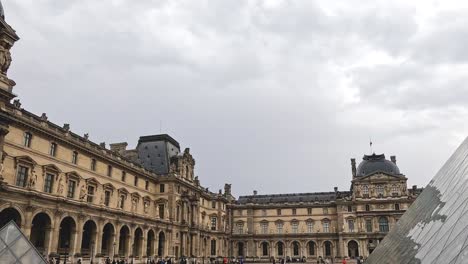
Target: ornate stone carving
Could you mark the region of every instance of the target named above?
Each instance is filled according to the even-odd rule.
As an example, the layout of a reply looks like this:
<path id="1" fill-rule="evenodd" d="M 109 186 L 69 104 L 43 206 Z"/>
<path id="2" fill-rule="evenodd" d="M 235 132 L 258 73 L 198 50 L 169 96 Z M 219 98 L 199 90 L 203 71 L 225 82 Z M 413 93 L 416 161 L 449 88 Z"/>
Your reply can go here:
<path id="1" fill-rule="evenodd" d="M 21 107 L 21 104 L 20 99 L 15 99 L 13 102 L 13 106 L 18 109 L 22 108 Z"/>
<path id="2" fill-rule="evenodd" d="M 11 54 L 9 50 L 9 48 L 7 48 L 5 43 L 4 42 L 1 46 L 0 44 L 0 70 L 2 74 L 6 75 L 9 68 L 11 64 L 12 58 L 11 59 Z"/>
<path id="3" fill-rule="evenodd" d="M 82 200 L 84 200 L 86 198 L 87 194 L 86 190 L 85 185 L 82 185 L 80 191 L 79 199 Z"/>
<path id="4" fill-rule="evenodd" d="M 44 122 L 48 120 L 47 114 L 46 113 L 42 113 L 41 117 L 41 121 L 45 121 Z"/>

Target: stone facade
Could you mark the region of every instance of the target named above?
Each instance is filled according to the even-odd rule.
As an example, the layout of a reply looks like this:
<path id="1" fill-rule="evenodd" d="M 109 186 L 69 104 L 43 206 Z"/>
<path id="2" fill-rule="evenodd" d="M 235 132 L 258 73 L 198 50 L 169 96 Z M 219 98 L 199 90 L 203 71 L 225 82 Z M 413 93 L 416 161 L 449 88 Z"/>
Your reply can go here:
<path id="1" fill-rule="evenodd" d="M 45 113 L 38 116 L 23 109 L 13 93 L 14 82 L 6 76 L 11 62 L 10 49 L 19 38 L 11 27 L 6 23 L 2 12 L 0 21 L 0 227 L 13 219 L 35 246 L 46 256 L 66 256 L 71 262 L 81 257 L 86 263 L 93 259 L 109 257 L 133 258 L 135 263 L 144 263 L 147 258 L 191 256 L 203 261 L 218 256 L 237 256 L 250 257 L 256 260 L 268 260 L 272 257 L 303 257 L 313 261 L 319 256 L 366 255 L 394 224 L 413 200 L 418 190 L 406 190 L 406 176 L 388 170 L 365 173 L 365 169 L 357 170 L 353 161 L 352 191 L 344 192 L 335 191 L 323 193 L 242 196 L 237 200 L 231 195 L 231 184 L 224 185 L 224 191 L 212 192 L 202 186 L 199 179 L 194 175 L 195 161 L 188 148 L 181 151 L 179 143 L 168 135 L 141 136 L 135 149 L 127 149 L 127 142 L 111 144 L 107 149 L 105 143 L 97 144 L 89 140 L 89 134 L 80 136 L 72 132 L 69 124 L 57 125 L 49 121 Z M 387 228 L 381 221 L 384 217 L 387 221 Z M 371 230 L 366 229 L 369 219 Z"/>
<path id="2" fill-rule="evenodd" d="M 414 186 L 411 190 L 407 190 L 407 178 L 399 172 L 394 156 L 391 161 L 386 160 L 384 155 L 365 155 L 363 161 L 357 169 L 355 159 L 351 159 L 352 170 L 351 191 L 340 192 L 337 187 L 331 192 L 264 195 L 259 195 L 254 190 L 254 195 L 242 196 L 230 206 L 232 213 L 232 224 L 231 247 L 235 256 L 247 256 L 252 259 L 265 260 L 287 257 L 315 262 L 319 258 L 339 259 L 345 256 L 352 258 L 359 256 L 367 257 L 412 203 L 421 190 Z"/>

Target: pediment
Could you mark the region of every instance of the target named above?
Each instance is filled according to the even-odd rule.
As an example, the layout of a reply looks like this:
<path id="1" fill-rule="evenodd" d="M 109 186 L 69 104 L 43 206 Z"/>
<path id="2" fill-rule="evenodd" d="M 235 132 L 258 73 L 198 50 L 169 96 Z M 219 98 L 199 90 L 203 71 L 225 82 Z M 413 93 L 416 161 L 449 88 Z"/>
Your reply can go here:
<path id="1" fill-rule="evenodd" d="M 52 164 L 48 164 L 43 166 L 44 171 L 50 171 L 58 173 L 61 173 L 62 172 L 56 165 Z"/>

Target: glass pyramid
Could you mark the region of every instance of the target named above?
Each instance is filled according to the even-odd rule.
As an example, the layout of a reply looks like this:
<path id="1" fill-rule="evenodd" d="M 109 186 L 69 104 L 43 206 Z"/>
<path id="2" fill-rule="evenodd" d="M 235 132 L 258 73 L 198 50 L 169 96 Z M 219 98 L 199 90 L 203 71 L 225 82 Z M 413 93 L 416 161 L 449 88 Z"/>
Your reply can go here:
<path id="1" fill-rule="evenodd" d="M 40 254 L 21 231 L 15 223 L 14 221 L 11 221 L 0 230 L 0 264 L 47 264 Z"/>
<path id="2" fill-rule="evenodd" d="M 405 213 L 376 249 L 369 257 L 366 263 L 375 264 L 397 263 L 404 264 L 422 263 L 426 264 L 456 264 L 468 263 L 468 137 L 443 166 L 412 205 Z"/>

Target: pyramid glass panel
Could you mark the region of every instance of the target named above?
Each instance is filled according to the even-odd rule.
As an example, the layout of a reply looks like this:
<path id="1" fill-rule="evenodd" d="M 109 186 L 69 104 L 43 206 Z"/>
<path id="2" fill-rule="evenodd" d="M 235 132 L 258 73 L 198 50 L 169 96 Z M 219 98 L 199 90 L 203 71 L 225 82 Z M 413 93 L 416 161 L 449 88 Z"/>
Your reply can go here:
<path id="1" fill-rule="evenodd" d="M 13 221 L 11 221 L 0 230 L 0 264 L 33 264 L 47 264 L 40 254 L 34 247 Z"/>
<path id="2" fill-rule="evenodd" d="M 376 263 L 380 264 L 393 263 L 407 264 L 420 263 L 468 263 L 467 253 L 468 229 L 468 139 L 465 140 L 439 171 L 412 205 L 401 218 L 376 249 L 368 258 L 366 263 Z"/>

